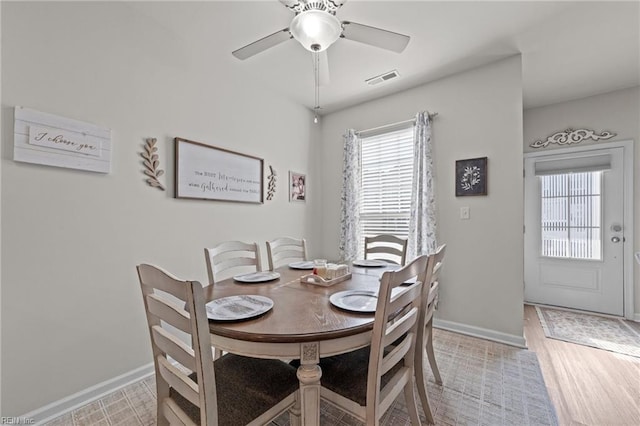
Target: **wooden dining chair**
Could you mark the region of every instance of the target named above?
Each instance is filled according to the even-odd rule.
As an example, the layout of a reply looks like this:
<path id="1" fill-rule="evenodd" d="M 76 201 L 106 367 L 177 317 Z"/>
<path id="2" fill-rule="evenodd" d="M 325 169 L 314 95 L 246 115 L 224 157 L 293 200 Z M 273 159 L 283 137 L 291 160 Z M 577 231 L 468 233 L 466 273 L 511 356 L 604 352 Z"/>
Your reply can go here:
<path id="1" fill-rule="evenodd" d="M 405 265 L 406 261 L 407 246 L 408 242 L 406 238 L 402 238 L 389 234 L 383 234 L 371 237 L 365 237 L 365 259 L 378 259 L 394 264 Z"/>
<path id="2" fill-rule="evenodd" d="M 297 239 L 289 237 L 280 237 L 266 242 L 269 270 L 273 271 L 276 268 L 293 261 L 304 261 L 308 260 L 307 254 L 306 241 L 305 239 Z"/>
<path id="3" fill-rule="evenodd" d="M 381 418 L 402 391 L 412 425 L 420 425 L 414 389 L 414 364 L 416 336 L 428 258 L 426 255 L 417 258 L 409 264 L 397 271 L 385 271 L 381 279 L 372 335 L 371 346 L 353 352 L 321 359 L 320 364 L 322 370 L 321 385 L 321 397 L 326 401 L 351 414 L 368 425 L 377 426 Z M 408 285 L 404 283 L 414 278 L 416 282 Z"/>
<path id="4" fill-rule="evenodd" d="M 435 253 L 429 256 L 425 281 L 426 281 L 419 321 L 421 325 L 418 330 L 416 345 L 416 365 L 415 369 L 418 392 L 425 415 L 427 419 L 430 423 L 434 423 L 434 418 L 430 408 L 428 397 L 427 386 L 426 369 L 424 361 L 425 351 L 434 376 L 436 384 L 442 385 L 442 379 L 436 362 L 433 344 L 433 315 L 437 304 L 439 292 L 439 285 L 438 276 L 442 268 L 446 249 L 446 243 L 436 249 Z"/>
<path id="5" fill-rule="evenodd" d="M 260 250 L 257 243 L 247 243 L 239 241 L 227 241 L 218 244 L 212 248 L 204 248 L 209 284 L 213 286 L 216 282 L 229 278 L 235 274 L 261 271 L 261 263 Z M 222 355 L 222 350 L 216 349 L 214 353 L 215 360 Z"/>
<path id="6" fill-rule="evenodd" d="M 156 375 L 157 415 L 157 425 L 238 425 L 264 425 L 295 405 L 297 397 L 298 381 L 295 368 L 281 361 L 251 358 L 227 354 L 213 362 L 208 322 L 202 285 L 196 281 L 181 281 L 153 265 L 141 264 L 137 268 L 142 291 L 150 335 Z M 187 334 L 187 339 L 177 334 L 176 330 Z M 192 341 L 190 346 L 184 341 Z"/>
<path id="7" fill-rule="evenodd" d="M 257 243 L 246 243 L 238 241 L 227 241 L 219 244 L 211 248 L 204 248 L 208 275 L 209 284 L 215 284 L 215 282 L 228 278 L 238 272 L 254 272 L 261 271 L 261 265 L 260 250 Z"/>

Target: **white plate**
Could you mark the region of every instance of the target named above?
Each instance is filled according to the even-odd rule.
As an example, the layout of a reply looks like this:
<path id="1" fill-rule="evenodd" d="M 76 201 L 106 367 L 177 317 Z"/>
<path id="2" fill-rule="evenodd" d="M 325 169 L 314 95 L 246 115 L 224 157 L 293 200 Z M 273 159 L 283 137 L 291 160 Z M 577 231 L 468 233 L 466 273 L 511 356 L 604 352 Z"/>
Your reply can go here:
<path id="1" fill-rule="evenodd" d="M 271 281 L 280 278 L 280 273 L 276 272 L 268 271 L 263 272 L 259 272 L 249 273 L 235 276 L 232 278 L 236 281 L 247 283 L 255 283 Z"/>
<path id="2" fill-rule="evenodd" d="M 330 302 L 335 306 L 339 308 L 355 312 L 373 313 L 376 309 L 378 298 L 378 291 L 356 290 L 347 290 L 332 294 L 330 297 Z"/>
<path id="3" fill-rule="evenodd" d="M 257 295 L 239 295 L 237 296 L 231 296 L 213 300 L 206 304 L 207 315 L 209 319 L 221 321 L 234 321 L 252 318 L 263 314 L 272 309 L 274 304 L 272 300 L 266 297 Z"/>
<path id="4" fill-rule="evenodd" d="M 389 263 L 381 260 L 368 260 L 362 259 L 364 260 L 357 260 L 353 261 L 353 265 L 355 266 L 364 267 L 382 267 L 391 265 L 393 265 Z"/>
<path id="5" fill-rule="evenodd" d="M 291 263 L 288 265 L 291 269 L 306 270 L 312 270 L 314 267 L 314 262 L 312 261 L 298 261 L 300 262 L 295 262 Z"/>

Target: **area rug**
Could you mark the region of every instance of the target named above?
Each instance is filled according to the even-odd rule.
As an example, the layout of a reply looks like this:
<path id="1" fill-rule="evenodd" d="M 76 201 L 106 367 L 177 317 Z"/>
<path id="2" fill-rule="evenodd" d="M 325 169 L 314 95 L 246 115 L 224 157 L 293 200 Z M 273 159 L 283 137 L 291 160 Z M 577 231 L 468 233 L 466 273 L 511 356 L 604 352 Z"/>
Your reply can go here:
<path id="1" fill-rule="evenodd" d="M 535 352 L 441 330 L 434 329 L 434 349 L 443 381 L 443 386 L 435 384 L 432 374 L 428 373 L 428 390 L 431 408 L 437 425 L 558 425 L 557 417 L 547 391 Z M 155 382 L 153 376 L 130 385 L 103 398 L 47 423 L 48 426 L 115 425 L 155 425 Z M 324 402 L 321 406 L 321 426 L 353 426 L 362 424 L 347 414 Z M 400 396 L 379 422 L 385 426 L 410 425 L 404 400 Z M 289 426 L 288 414 L 284 414 L 277 419 L 269 426 Z M 425 425 L 426 421 L 421 414 L 421 419 Z"/>
<path id="2" fill-rule="evenodd" d="M 546 337 L 601 349 L 636 357 L 640 357 L 640 324 L 626 320 L 564 310 L 536 306 L 536 310 Z"/>

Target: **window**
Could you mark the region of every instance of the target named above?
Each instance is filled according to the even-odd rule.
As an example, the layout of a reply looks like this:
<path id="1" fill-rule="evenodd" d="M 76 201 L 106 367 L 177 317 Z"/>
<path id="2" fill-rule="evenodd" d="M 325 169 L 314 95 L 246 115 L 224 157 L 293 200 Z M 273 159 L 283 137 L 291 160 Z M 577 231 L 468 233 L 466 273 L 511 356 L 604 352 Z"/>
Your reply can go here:
<path id="1" fill-rule="evenodd" d="M 542 256 L 588 260 L 602 260 L 601 219 L 601 193 L 602 171 L 591 172 L 557 174 L 541 176 L 541 210 Z"/>
<path id="2" fill-rule="evenodd" d="M 369 136 L 361 136 L 361 209 L 360 214 L 361 252 L 363 252 L 364 237 L 382 234 L 389 234 L 406 238 L 408 234 L 411 201 L 413 161 L 413 126 Z"/>

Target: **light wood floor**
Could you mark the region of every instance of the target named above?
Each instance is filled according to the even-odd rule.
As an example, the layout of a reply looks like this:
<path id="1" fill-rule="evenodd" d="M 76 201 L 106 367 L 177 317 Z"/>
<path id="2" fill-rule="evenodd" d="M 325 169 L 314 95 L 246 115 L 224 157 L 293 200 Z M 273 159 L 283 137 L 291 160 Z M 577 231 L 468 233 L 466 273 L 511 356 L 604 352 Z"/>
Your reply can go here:
<path id="1" fill-rule="evenodd" d="M 525 322 L 524 331 L 529 349 L 536 352 L 550 397 L 556 409 L 560 425 L 640 425 L 640 358 L 622 355 L 603 350 L 556 340 L 545 337 L 534 306 L 525 305 Z"/>

